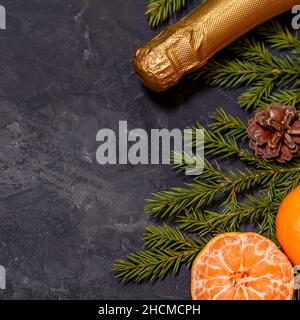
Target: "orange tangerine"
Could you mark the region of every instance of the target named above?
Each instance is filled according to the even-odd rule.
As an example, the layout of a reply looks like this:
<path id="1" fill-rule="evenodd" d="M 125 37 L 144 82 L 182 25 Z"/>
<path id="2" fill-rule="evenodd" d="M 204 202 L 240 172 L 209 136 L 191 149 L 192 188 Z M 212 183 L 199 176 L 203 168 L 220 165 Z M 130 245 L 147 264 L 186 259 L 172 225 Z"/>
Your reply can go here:
<path id="1" fill-rule="evenodd" d="M 198 255 L 193 264 L 191 276 L 191 293 L 193 300 L 292 300 L 294 292 L 294 281 L 293 268 L 287 257 L 282 253 L 272 241 L 256 233 L 224 233 L 212 239 Z"/>
<path id="2" fill-rule="evenodd" d="M 280 206 L 276 220 L 277 237 L 280 244 L 287 255 L 294 265 L 300 265 L 300 186 L 299 186 L 288 194 Z"/>

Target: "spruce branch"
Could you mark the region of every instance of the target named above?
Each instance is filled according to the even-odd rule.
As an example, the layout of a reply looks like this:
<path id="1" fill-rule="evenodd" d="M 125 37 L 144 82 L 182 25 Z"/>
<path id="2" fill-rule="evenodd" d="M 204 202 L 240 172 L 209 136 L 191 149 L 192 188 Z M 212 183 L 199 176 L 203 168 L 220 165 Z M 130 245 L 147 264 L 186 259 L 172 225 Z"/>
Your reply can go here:
<path id="1" fill-rule="evenodd" d="M 229 135 L 237 139 L 245 139 L 247 136 L 246 130 L 247 128 L 247 122 L 228 114 L 221 108 L 218 108 L 215 113 L 211 118 L 213 122 L 209 127 L 211 130 L 217 133 L 223 135 L 224 133 L 227 137 Z"/>
<path id="2" fill-rule="evenodd" d="M 219 189 L 219 186 L 212 183 L 210 184 L 205 184 L 198 181 L 193 184 L 187 184 L 185 188 L 173 188 L 167 191 L 163 191 L 158 193 L 155 193 L 151 199 L 147 199 L 147 204 L 145 207 L 145 212 L 150 215 L 157 218 L 164 219 L 171 217 L 179 213 L 183 213 L 187 211 L 193 207 L 194 208 L 198 209 L 204 206 L 210 205 Z"/>
<path id="3" fill-rule="evenodd" d="M 240 150 L 237 140 L 234 137 L 230 136 L 225 136 L 220 133 L 214 133 L 213 131 L 209 130 L 205 130 L 205 152 L 206 156 L 212 155 L 217 156 L 220 158 L 227 157 L 228 157 L 239 154 Z"/>
<path id="4" fill-rule="evenodd" d="M 254 109 L 269 103 L 275 101 L 289 105 L 297 105 L 300 100 L 299 94 L 300 80 L 300 65 L 299 61 L 300 47 L 300 40 L 285 27 L 281 26 L 278 22 L 273 22 L 259 28 L 257 32 L 263 37 L 262 41 L 252 37 L 245 37 L 238 41 L 227 50 L 235 57 L 232 59 L 224 59 L 217 56 L 210 61 L 202 70 L 192 75 L 193 79 L 202 79 L 210 85 L 228 88 L 235 88 L 241 86 L 246 86 L 246 90 L 239 98 L 239 103 L 241 107 L 247 110 Z M 284 52 L 275 54 L 267 47 L 270 46 L 278 50 L 289 49 L 291 54 Z"/>
<path id="5" fill-rule="evenodd" d="M 273 91 L 275 86 L 277 75 L 273 76 L 275 77 L 269 77 L 271 78 L 266 77 L 258 81 L 244 93 L 239 97 L 239 104 L 246 110 L 252 109 L 250 108 L 252 107 L 258 107 L 261 105 L 261 101 L 267 99 L 268 96 L 273 93 Z"/>
<path id="6" fill-rule="evenodd" d="M 194 240 L 188 237 L 179 230 L 166 225 L 161 227 L 157 227 L 151 226 L 146 229 L 147 231 L 143 238 L 146 242 L 145 245 L 151 249 L 130 254 L 124 259 L 117 260 L 113 266 L 113 270 L 117 273 L 116 277 L 122 279 L 122 282 L 134 281 L 138 282 L 147 281 L 152 281 L 166 276 L 168 272 L 178 273 L 180 266 L 184 263 L 190 265 L 195 257 L 207 242 L 209 238 L 198 240 Z"/>
<path id="7" fill-rule="evenodd" d="M 221 60 L 213 59 L 200 71 L 192 74 L 191 77 L 192 79 L 196 80 L 200 79 L 213 86 L 219 86 L 229 88 L 235 88 L 241 85 L 247 85 L 253 82 L 263 75 L 269 75 L 269 69 L 264 68 L 259 70 L 256 64 L 252 62 L 247 61 L 223 59 Z"/>
<path id="8" fill-rule="evenodd" d="M 181 232 L 178 228 L 174 227 L 165 224 L 161 226 L 149 226 L 145 228 L 147 232 L 143 235 L 144 245 L 148 250 L 159 249 L 170 249 L 178 251 L 178 250 L 196 249 L 204 246 L 208 242 L 201 239 L 191 238 Z"/>
<path id="9" fill-rule="evenodd" d="M 300 41 L 297 37 L 292 34 L 287 26 L 284 26 L 276 20 L 273 20 L 257 28 L 257 32 L 262 38 L 274 48 L 281 50 L 289 50 L 292 54 L 296 54 L 296 55 L 300 54 Z"/>
<path id="10" fill-rule="evenodd" d="M 265 217 L 267 214 L 272 215 L 274 220 L 275 215 L 274 212 L 277 212 L 279 203 L 272 200 L 264 196 L 258 199 L 252 196 L 248 196 L 246 201 L 242 203 L 239 203 L 233 207 L 227 206 L 222 213 L 210 211 L 189 213 L 185 215 L 177 217 L 176 221 L 179 226 L 180 230 L 182 230 L 196 233 L 200 236 L 209 233 L 217 233 L 238 231 L 243 221 L 246 221 L 260 223 L 261 219 Z"/>
<path id="11" fill-rule="evenodd" d="M 218 193 L 236 197 L 236 193 L 248 191 L 256 185 L 260 185 L 264 187 L 271 184 L 280 186 L 288 181 L 295 181 L 296 185 L 300 178 L 300 163 L 297 161 L 290 165 L 283 165 L 265 161 L 261 158 L 255 156 L 248 149 L 240 149 L 235 139 L 227 139 L 222 136 L 206 130 L 206 143 L 205 145 L 206 155 L 221 157 L 236 156 L 252 165 L 256 166 L 256 170 L 247 167 L 243 170 L 222 170 L 216 161 L 214 165 L 209 164 L 206 160 L 203 174 L 195 179 L 193 183 L 187 184 L 185 188 L 175 188 L 154 194 L 152 198 L 147 200 L 147 204 L 145 208 L 146 213 L 157 218 L 163 219 L 181 215 L 192 210 L 196 211 L 211 204 Z M 180 166 L 179 171 L 191 164 L 187 163 Z"/>
<path id="12" fill-rule="evenodd" d="M 181 252 L 167 250 L 141 251 L 128 255 L 126 259 L 117 260 L 113 266 L 113 270 L 117 273 L 116 277 L 124 283 L 131 281 L 141 282 L 144 281 L 152 281 L 158 278 L 164 278 L 169 271 L 174 273 L 178 272 L 178 269 L 181 264 L 192 257 L 193 258 L 200 251 L 196 250 L 189 250 L 191 249 Z"/>
<path id="13" fill-rule="evenodd" d="M 164 23 L 172 16 L 176 13 L 181 11 L 182 9 L 186 7 L 186 0 L 149 0 L 148 7 L 146 13 L 148 17 L 149 23 L 151 27 L 156 27 L 163 23 Z"/>
<path id="14" fill-rule="evenodd" d="M 275 93 L 264 99 L 260 103 L 262 107 L 265 106 L 269 105 L 274 102 L 277 103 L 288 106 L 295 106 L 299 104 L 300 104 L 300 87 L 296 87 L 298 88 L 291 89 L 279 90 Z"/>

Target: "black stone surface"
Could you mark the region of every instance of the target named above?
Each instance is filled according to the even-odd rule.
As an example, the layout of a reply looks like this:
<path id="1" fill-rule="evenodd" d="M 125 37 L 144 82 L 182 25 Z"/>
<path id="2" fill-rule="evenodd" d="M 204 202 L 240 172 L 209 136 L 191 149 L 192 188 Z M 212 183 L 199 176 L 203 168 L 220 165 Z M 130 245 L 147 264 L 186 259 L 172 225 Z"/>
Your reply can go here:
<path id="1" fill-rule="evenodd" d="M 233 114 L 243 115 L 236 102 L 237 92 L 208 87 L 186 80 L 175 89 L 163 94 L 151 93 L 141 86 L 131 67 L 131 57 L 135 48 L 154 36 L 157 32 L 150 29 L 144 15 L 147 0 L 12 0 L 0 2 L 7 9 L 7 30 L 0 31 L 0 262 L 7 269 L 7 290 L 0 290 L 0 297 L 4 299 L 189 299 L 189 272 L 183 268 L 179 276 L 171 277 L 153 284 L 130 284 L 125 286 L 116 281 L 111 272 L 111 265 L 114 260 L 141 248 L 140 237 L 149 220 L 143 212 L 144 200 L 152 192 L 183 184 L 184 178 L 180 177 L 167 166 L 134 166 L 130 165 L 100 166 L 95 160 L 97 131 L 102 128 L 117 129 L 119 120 L 127 120 L 131 128 L 183 128 L 197 121 L 207 123 L 207 118 L 217 107 L 222 106 Z"/>

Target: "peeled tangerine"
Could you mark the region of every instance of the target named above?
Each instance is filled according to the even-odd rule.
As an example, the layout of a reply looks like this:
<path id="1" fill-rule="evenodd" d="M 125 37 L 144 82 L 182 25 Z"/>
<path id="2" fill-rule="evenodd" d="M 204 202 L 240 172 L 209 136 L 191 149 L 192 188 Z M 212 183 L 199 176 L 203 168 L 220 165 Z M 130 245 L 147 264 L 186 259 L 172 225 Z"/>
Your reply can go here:
<path id="1" fill-rule="evenodd" d="M 191 278 L 191 292 L 193 300 L 289 300 L 293 299 L 294 289 L 294 281 L 293 268 L 287 257 L 281 252 L 273 242 L 258 234 L 254 233 L 224 233 L 212 239 L 200 253 L 196 258 L 193 264 Z"/>

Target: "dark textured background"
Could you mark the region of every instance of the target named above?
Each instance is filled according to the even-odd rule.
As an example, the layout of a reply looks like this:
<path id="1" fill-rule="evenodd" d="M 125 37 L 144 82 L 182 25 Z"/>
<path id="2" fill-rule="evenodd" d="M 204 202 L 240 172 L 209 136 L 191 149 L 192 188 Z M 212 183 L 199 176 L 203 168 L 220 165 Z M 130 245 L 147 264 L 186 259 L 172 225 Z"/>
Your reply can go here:
<path id="1" fill-rule="evenodd" d="M 0 298 L 30 299 L 189 299 L 189 273 L 184 268 L 178 277 L 169 277 L 163 282 L 139 285 L 131 284 L 125 286 L 118 283 L 111 274 L 111 265 L 114 260 L 141 248 L 140 237 L 148 221 L 143 211 L 144 200 L 152 192 L 172 186 L 179 186 L 185 181 L 167 166 L 99 166 L 95 160 L 96 144 L 95 137 L 98 130 L 106 127 L 117 129 L 119 120 L 127 120 L 131 128 L 183 128 L 197 121 L 207 123 L 207 116 L 219 105 L 234 114 L 242 114 L 236 103 L 236 92 L 209 88 L 199 83 L 183 82 L 175 89 L 163 94 L 152 94 L 141 86 L 131 67 L 131 56 L 136 47 L 153 37 L 156 32 L 150 29 L 144 15 L 147 0 L 11 0 L 1 2 L 7 9 L 7 30 L 0 32 L 0 262 L 7 270 L 7 289 L 0 292 Z"/>

